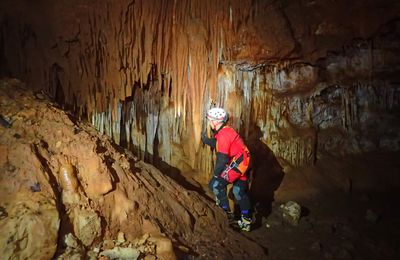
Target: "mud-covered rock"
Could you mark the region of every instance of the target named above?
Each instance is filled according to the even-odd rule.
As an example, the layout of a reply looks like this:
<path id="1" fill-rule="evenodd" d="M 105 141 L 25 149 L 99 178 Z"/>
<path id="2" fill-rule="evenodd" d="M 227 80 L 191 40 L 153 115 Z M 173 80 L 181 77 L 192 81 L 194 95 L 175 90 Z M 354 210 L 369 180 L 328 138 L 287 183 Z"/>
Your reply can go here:
<path id="1" fill-rule="evenodd" d="M 96 237 L 97 238 L 101 233 L 101 222 L 99 217 L 95 211 L 91 210 L 87 210 L 83 209 L 75 208 L 72 215 L 73 219 L 73 225 L 75 234 L 80 241 L 86 246 L 90 246 Z"/>
<path id="2" fill-rule="evenodd" d="M 7 201 L 5 208 L 7 211 L 7 217 L 0 219 L 0 228 L 1 232 L 0 241 L 0 246 L 1 258 L 6 259 L 51 259 L 55 252 L 57 247 L 58 230 L 60 225 L 59 215 L 56 207 L 54 199 L 45 196 L 39 193 L 21 193 L 14 194 L 12 198 L 2 197 L 2 202 Z"/>
<path id="3" fill-rule="evenodd" d="M 68 258 L 97 258 L 97 253 L 94 248 L 111 249 L 117 245 L 118 232 L 125 234 L 125 241 L 119 247 L 127 247 L 147 233 L 149 237 L 164 237 L 151 243 L 148 239 L 140 246 L 143 256 L 156 254 L 156 250 L 168 260 L 174 257 L 172 241 L 177 241 L 194 255 L 217 255 L 224 258 L 238 252 L 245 258 L 260 259 L 266 255 L 260 246 L 230 229 L 224 214 L 216 205 L 195 192 L 189 191 L 151 165 L 146 164 L 117 146 L 106 136 L 100 134 L 88 124 L 77 122 L 70 114 L 57 108 L 47 101 L 35 98 L 29 90 L 20 88 L 18 80 L 9 84 L 0 80 L 0 114 L 7 114 L 14 122 L 11 128 L 0 127 L 0 167 L 1 223 L 11 236 L 20 229 L 25 237 L 21 240 L 24 244 L 17 246 L 4 237 L 3 242 L 4 251 L 8 254 L 31 255 L 31 243 L 41 250 L 35 250 L 35 258 L 50 259 L 54 256 Z M 35 211 L 27 217 L 22 213 L 18 215 L 19 222 L 29 222 L 30 216 L 34 215 L 35 226 L 28 224 L 17 229 L 7 221 L 14 215 L 12 208 L 16 198 L 15 194 L 27 194 L 23 197 L 18 197 L 18 205 L 30 204 L 40 195 L 39 208 L 32 206 Z M 82 244 L 90 255 L 74 247 L 57 244 L 58 236 L 63 236 L 72 232 L 76 237 L 78 244 Z M 39 239 L 32 239 L 39 230 L 47 233 L 38 235 Z M 214 246 L 221 241 L 228 241 L 225 246 Z M 40 208 L 52 201 L 51 206 L 47 206 L 45 211 Z M 39 182 L 40 189 L 31 190 Z M 107 244 L 100 241 L 112 241 Z M 14 138 L 18 132 L 19 138 Z"/>

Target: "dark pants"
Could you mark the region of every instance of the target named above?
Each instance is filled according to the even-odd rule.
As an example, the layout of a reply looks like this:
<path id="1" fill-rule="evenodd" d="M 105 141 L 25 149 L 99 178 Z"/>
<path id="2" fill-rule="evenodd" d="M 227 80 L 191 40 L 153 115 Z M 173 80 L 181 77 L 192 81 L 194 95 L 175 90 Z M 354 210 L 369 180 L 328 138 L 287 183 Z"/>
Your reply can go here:
<path id="1" fill-rule="evenodd" d="M 241 214 L 245 217 L 250 218 L 250 213 L 251 205 L 249 197 L 247 193 L 248 191 L 248 182 L 241 180 L 236 180 L 233 184 L 233 192 L 235 199 L 239 205 L 241 210 Z M 230 211 L 229 202 L 227 192 L 227 188 L 228 182 L 222 178 L 218 177 L 213 177 L 209 183 L 209 187 L 215 195 L 217 200 L 217 204 L 221 207 L 226 211 Z"/>

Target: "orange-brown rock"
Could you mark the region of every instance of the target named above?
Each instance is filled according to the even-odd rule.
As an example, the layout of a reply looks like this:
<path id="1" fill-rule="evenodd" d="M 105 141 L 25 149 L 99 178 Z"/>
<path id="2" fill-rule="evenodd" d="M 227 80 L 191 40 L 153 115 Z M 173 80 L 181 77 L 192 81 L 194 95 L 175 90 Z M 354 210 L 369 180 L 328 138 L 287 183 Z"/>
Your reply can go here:
<path id="1" fill-rule="evenodd" d="M 257 245 L 229 228 L 223 212 L 207 199 L 192 191 L 188 191 L 150 165 L 144 163 L 114 144 L 104 135 L 100 135 L 90 126 L 73 122 L 73 117 L 56 108 L 49 101 L 36 99 L 30 91 L 22 90 L 18 81 L 12 80 L 1 80 L 0 85 L 0 115 L 9 114 L 12 124 L 10 128 L 0 127 L 0 146 L 3 152 L 1 162 L 2 175 L 0 179 L 2 215 L 0 221 L 2 229 L 1 252 L 11 258 L 32 255 L 42 258 L 50 258 L 55 254 L 66 256 L 84 253 L 79 247 L 62 250 L 63 246 L 57 241 L 63 241 L 66 234 L 73 233 L 79 244 L 89 249 L 88 254 L 98 256 L 103 241 L 116 239 L 119 233 L 124 232 L 127 242 L 116 242 L 125 246 L 146 234 L 153 240 L 146 240 L 153 245 L 155 252 L 165 259 L 172 259 L 175 253 L 173 248 L 189 248 L 190 253 L 207 256 L 212 255 L 227 257 L 238 252 L 245 258 L 259 259 L 265 256 L 263 250 Z M 69 189 L 75 194 L 80 194 L 73 200 L 65 201 L 62 193 L 66 188 L 75 187 L 78 182 L 83 186 L 82 191 L 79 187 Z M 26 110 L 34 110 L 37 116 L 24 121 L 17 117 Z M 56 144 L 61 136 L 64 144 L 57 147 Z M 77 181 L 71 181 L 71 173 L 76 174 Z M 114 184 L 105 190 L 90 186 L 109 187 L 110 183 Z M 66 167 L 65 161 L 76 167 L 76 171 L 70 166 Z M 67 174 L 67 180 L 64 175 L 59 176 L 60 171 Z M 143 255 L 146 247 L 151 245 L 143 244 Z"/>

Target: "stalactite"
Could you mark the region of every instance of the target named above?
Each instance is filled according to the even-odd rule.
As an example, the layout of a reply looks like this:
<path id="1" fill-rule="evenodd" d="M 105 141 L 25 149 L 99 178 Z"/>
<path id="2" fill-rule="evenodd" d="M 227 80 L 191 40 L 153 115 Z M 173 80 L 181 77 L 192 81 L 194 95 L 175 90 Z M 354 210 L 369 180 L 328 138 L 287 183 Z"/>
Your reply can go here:
<path id="1" fill-rule="evenodd" d="M 158 126 L 162 116 L 171 116 L 170 110 L 174 111 L 172 119 L 168 119 L 169 125 L 173 130 L 167 132 L 180 147 L 183 136 L 193 136 L 190 141 L 195 150 L 185 152 L 191 161 L 195 161 L 199 146 L 201 129 L 204 124 L 204 103 L 208 106 L 217 99 L 221 100 L 220 105 L 232 106 L 232 115 L 238 118 L 248 117 L 249 109 L 239 112 L 239 108 L 248 107 L 251 89 L 253 83 L 249 78 L 244 88 L 226 93 L 223 97 L 218 95 L 218 68 L 221 61 L 234 59 L 243 49 L 232 44 L 239 39 L 241 30 L 247 27 L 252 21 L 252 1 L 229 1 L 193 0 L 175 1 L 162 0 L 150 1 L 140 0 L 131 2 L 125 1 L 117 1 L 111 5 L 107 3 L 98 3 L 94 9 L 91 5 L 75 7 L 77 12 L 86 15 L 79 23 L 79 36 L 86 36 L 78 39 L 79 44 L 73 45 L 61 40 L 57 43 L 55 50 L 67 48 L 69 69 L 64 72 L 72 75 L 76 70 L 79 80 L 72 83 L 65 100 L 72 100 L 73 93 L 78 93 L 76 101 L 78 107 L 87 107 L 86 115 L 100 131 L 113 137 L 118 144 L 122 139 L 145 151 L 152 152 L 150 144 L 159 130 Z M 135 93 L 135 88 L 154 88 L 160 90 L 165 85 L 165 93 L 172 93 L 164 98 L 168 105 L 167 112 L 155 113 L 148 117 L 144 114 L 146 110 L 138 107 L 148 105 L 153 97 L 142 97 L 139 102 L 132 105 L 130 111 L 123 112 L 127 100 Z M 157 67 L 155 74 L 149 77 L 154 63 Z M 232 98 L 239 102 L 237 108 L 230 102 Z M 229 89 L 236 88 L 234 78 Z M 245 94 L 246 100 L 240 100 L 240 94 Z M 236 119 L 236 124 L 240 128 L 240 120 Z M 123 126 L 125 136 L 120 137 Z M 155 90 L 155 96 L 161 95 Z M 247 126 L 251 120 L 246 119 Z M 164 133 L 164 144 L 167 138 Z M 62 82 L 64 88 L 68 87 Z"/>
<path id="2" fill-rule="evenodd" d="M 288 21 L 290 17 L 282 17 L 280 1 L 244 0 L 183 0 L 179 1 L 161 0 L 115 0 L 111 5 L 108 1 L 88 3 L 84 5 L 46 2 L 64 11 L 77 14 L 64 20 L 48 19 L 54 22 L 41 31 L 50 30 L 41 46 L 46 53 L 37 64 L 30 51 L 36 44 L 35 27 L 27 27 L 25 22 L 18 22 L 12 39 L 22 43 L 11 56 L 20 57 L 16 67 L 25 74 L 39 66 L 49 68 L 42 73 L 49 92 L 68 107 L 80 107 L 80 117 L 86 116 L 100 132 L 110 135 L 118 143 L 123 143 L 150 157 L 156 154 L 164 161 L 174 166 L 179 164 L 178 154 L 192 166 L 211 173 L 213 153 L 200 144 L 200 132 L 205 129 L 205 111 L 215 105 L 225 107 L 232 116 L 230 123 L 247 138 L 251 127 L 257 126 L 263 131 L 262 141 L 268 145 L 277 156 L 292 164 L 300 165 L 312 162 L 320 149 L 334 150 L 341 145 L 350 151 L 347 138 L 360 135 L 360 143 L 367 139 L 365 132 L 372 131 L 368 122 L 380 120 L 379 113 L 392 113 L 398 110 L 400 91 L 395 77 L 380 82 L 375 79 L 382 72 L 392 74 L 398 69 L 393 49 L 397 43 L 390 40 L 379 40 L 386 35 L 377 33 L 375 40 L 360 40 L 324 57 L 326 50 L 312 40 L 312 54 L 301 48 L 301 54 L 296 48 L 300 45 L 288 31 L 295 29 Z M 6 40 L 2 29 L 1 47 L 6 48 Z M 298 28 L 312 31 L 311 25 L 305 24 Z M 314 65 L 315 58 L 324 58 Z M 309 36 L 303 35 L 301 41 Z"/>

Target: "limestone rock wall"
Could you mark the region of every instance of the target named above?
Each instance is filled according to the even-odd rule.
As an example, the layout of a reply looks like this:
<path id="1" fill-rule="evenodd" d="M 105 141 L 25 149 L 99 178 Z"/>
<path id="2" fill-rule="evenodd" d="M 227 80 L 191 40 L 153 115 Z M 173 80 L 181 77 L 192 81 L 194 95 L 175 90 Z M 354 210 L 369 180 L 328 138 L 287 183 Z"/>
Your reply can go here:
<path id="1" fill-rule="evenodd" d="M 135 150 L 150 161 L 159 159 L 183 171 L 197 169 L 210 173 L 212 166 L 209 160 L 212 152 L 200 145 L 200 133 L 205 127 L 204 113 L 213 105 L 225 106 L 232 116 L 231 123 L 246 136 L 260 127 L 263 140 L 279 158 L 291 164 L 300 165 L 313 163 L 321 152 L 357 152 L 377 149 L 398 150 L 398 123 L 388 123 L 398 120 L 399 89 L 397 76 L 399 68 L 399 2 L 390 0 L 325 1 L 235 1 L 188 0 L 176 1 L 161 0 L 145 1 L 42 1 L 35 3 L 21 1 L 2 1 L 0 23 L 0 70 L 2 74 L 17 76 L 28 82 L 36 89 L 41 89 L 66 108 L 75 112 L 80 118 L 89 120 L 101 132 L 112 136 L 114 140 Z"/>
<path id="2" fill-rule="evenodd" d="M 28 88 L 21 88 L 22 83 L 17 80 L 1 80 L 0 81 L 0 214 L 0 251 L 5 259 L 21 258 L 50 259 L 64 253 L 60 259 L 71 259 L 71 255 L 78 254 L 73 259 L 98 259 L 100 252 L 113 247 L 114 240 L 132 249 L 132 245 L 137 244 L 141 256 L 151 255 L 162 258 L 162 254 L 174 254 L 174 250 L 184 247 L 186 255 L 203 255 L 230 258 L 234 255 L 243 256 L 243 259 L 261 259 L 266 256 L 261 247 L 231 229 L 224 213 L 214 203 L 193 191 L 188 191 L 153 167 L 139 160 L 129 152 L 117 146 L 105 135 L 101 135 L 90 125 L 77 123 L 74 117 L 55 106 L 40 93 L 33 94 Z M 151 250 L 145 249 L 146 241 L 152 242 Z"/>

